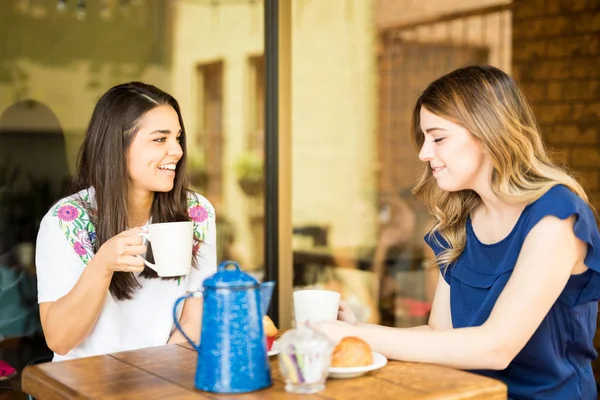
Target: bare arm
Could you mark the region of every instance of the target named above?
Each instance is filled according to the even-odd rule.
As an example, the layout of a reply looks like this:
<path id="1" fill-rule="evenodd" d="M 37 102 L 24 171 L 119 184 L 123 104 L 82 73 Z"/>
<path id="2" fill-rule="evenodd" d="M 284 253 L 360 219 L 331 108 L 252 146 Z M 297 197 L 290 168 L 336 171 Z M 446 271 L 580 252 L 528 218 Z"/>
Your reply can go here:
<path id="1" fill-rule="evenodd" d="M 58 354 L 64 355 L 77 346 L 88 336 L 95 325 L 103 305 L 113 273 L 102 266 L 93 258 L 85 269 L 75 286 L 67 295 L 54 302 L 40 303 L 40 316 L 45 337 L 49 348 Z"/>
<path id="2" fill-rule="evenodd" d="M 181 327 L 192 340 L 197 344 L 199 343 L 200 337 L 202 319 L 203 305 L 203 297 L 190 297 L 185 300 L 181 316 L 180 315 L 179 323 Z M 185 342 L 186 340 L 179 330 L 175 330 L 167 343 L 178 343 Z"/>
<path id="3" fill-rule="evenodd" d="M 373 348 L 391 358 L 409 361 L 435 363 L 466 369 L 504 369 L 527 343 L 563 290 L 571 274 L 585 270 L 582 262 L 587 251 L 585 244 L 575 237 L 573 231 L 574 217 L 564 220 L 553 217 L 545 217 L 531 230 L 524 243 L 513 273 L 486 322 L 478 327 L 438 330 L 447 326 L 444 322 L 449 314 L 449 302 L 435 300 L 432 315 L 434 330 L 399 329 L 372 325 L 349 326 L 340 322 L 325 324 L 324 331 L 334 339 L 350 335 L 360 336 L 368 342 Z M 435 295 L 445 296 L 445 282 L 441 278 Z"/>
<path id="4" fill-rule="evenodd" d="M 427 325 L 434 330 L 449 330 L 453 328 L 451 316 L 450 301 L 450 287 L 444 279 L 440 271 L 436 288 L 429 320 Z"/>
<path id="5" fill-rule="evenodd" d="M 64 296 L 53 302 L 40 303 L 40 317 L 45 338 L 49 348 L 58 354 L 64 355 L 80 344 L 92 331 L 103 307 L 113 273 L 117 270 L 126 271 L 142 271 L 144 262 L 131 254 L 144 254 L 146 247 L 141 244 L 141 237 L 137 236 L 141 229 L 136 228 L 116 236 L 105 243 L 89 263 L 70 292 Z"/>

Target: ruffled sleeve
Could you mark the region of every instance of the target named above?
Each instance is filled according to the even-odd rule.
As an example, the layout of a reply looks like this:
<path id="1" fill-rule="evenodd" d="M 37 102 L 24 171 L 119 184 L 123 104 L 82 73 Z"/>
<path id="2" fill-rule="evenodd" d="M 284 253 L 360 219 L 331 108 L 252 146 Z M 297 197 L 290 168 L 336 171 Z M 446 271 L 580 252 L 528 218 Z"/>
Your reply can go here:
<path id="1" fill-rule="evenodd" d="M 564 186 L 558 185 L 549 190 L 536 204 L 536 210 L 531 213 L 529 224 L 532 227 L 544 217 L 550 215 L 564 220 L 575 215 L 574 232 L 575 236 L 587 245 L 587 253 L 583 263 L 590 269 L 582 274 L 572 276 L 566 287 L 562 297 L 573 306 L 593 301 L 600 301 L 600 233 L 593 213 L 589 205 L 574 193 Z"/>
<path id="2" fill-rule="evenodd" d="M 443 238 L 439 232 L 430 232 L 425 235 L 424 239 L 427 244 L 433 251 L 436 257 L 437 257 L 445 250 L 449 248 L 447 241 Z M 447 283 L 450 284 L 452 272 L 450 267 L 448 268 L 444 265 L 438 265 L 442 274 L 442 275 Z"/>
<path id="3" fill-rule="evenodd" d="M 587 267 L 600 274 L 600 234 L 593 214 L 589 206 L 585 205 L 581 210 L 575 211 L 577 215 L 577 219 L 574 225 L 574 233 L 578 238 L 587 244 L 587 252 L 584 263 Z"/>

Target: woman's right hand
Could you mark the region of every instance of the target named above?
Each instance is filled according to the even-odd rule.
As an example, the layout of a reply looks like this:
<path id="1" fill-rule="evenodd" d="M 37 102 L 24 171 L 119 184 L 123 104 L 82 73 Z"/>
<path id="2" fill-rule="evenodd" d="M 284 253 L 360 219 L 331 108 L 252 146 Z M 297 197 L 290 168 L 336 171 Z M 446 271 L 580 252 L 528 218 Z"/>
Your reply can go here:
<path id="1" fill-rule="evenodd" d="M 101 264 L 105 266 L 111 272 L 119 271 L 126 272 L 141 272 L 144 268 L 144 259 L 138 255 L 145 255 L 147 248 L 143 243 L 143 239 L 139 234 L 145 231 L 143 228 L 134 228 L 125 231 L 113 237 L 104 243 L 97 252 L 96 257 L 100 258 Z"/>

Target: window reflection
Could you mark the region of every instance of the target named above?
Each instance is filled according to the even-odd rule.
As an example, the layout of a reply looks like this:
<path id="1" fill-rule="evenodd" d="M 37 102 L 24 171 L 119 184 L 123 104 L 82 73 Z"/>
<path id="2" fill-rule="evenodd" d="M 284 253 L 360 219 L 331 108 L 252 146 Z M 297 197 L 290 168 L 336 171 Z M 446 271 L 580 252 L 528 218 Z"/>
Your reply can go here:
<path id="1" fill-rule="evenodd" d="M 36 320 L 37 302 L 35 286 L 34 245 L 40 220 L 53 202 L 63 196 L 69 177 L 66 159 L 64 135 L 60 124 L 56 116 L 48 106 L 31 99 L 16 102 L 0 115 L 0 265 L 4 276 L 1 295 L 7 297 L 2 299 L 15 307 L 9 315 L 3 315 L 0 319 L 0 335 L 4 337 L 40 333 L 39 321 Z M 9 285 L 12 289 L 14 294 L 7 293 Z"/>
<path id="2" fill-rule="evenodd" d="M 19 359 L 19 354 L 29 358 L 36 354 L 43 355 L 49 353 L 43 340 L 37 300 L 37 284 L 34 261 L 35 253 L 35 243 L 40 221 L 52 204 L 66 193 L 66 187 L 70 178 L 65 150 L 65 138 L 60 122 L 49 106 L 32 99 L 26 99 L 15 103 L 3 111 L 0 117 L 0 305 L 0 339 L 30 338 L 31 342 L 26 350 L 15 344 L 12 350 L 0 351 L 0 358 L 13 359 L 12 363 L 18 367 L 30 359 Z"/>
<path id="3" fill-rule="evenodd" d="M 432 0 L 421 2 L 390 0 L 356 2 L 310 2 L 298 0 L 294 2 L 293 49 L 293 212 L 294 286 L 337 290 L 353 309 L 359 320 L 403 327 L 426 324 L 439 272 L 437 268 L 425 268 L 434 256 L 422 239 L 433 225 L 422 202 L 411 194 L 411 187 L 423 168 L 409 134 L 413 108 L 420 93 L 434 79 L 461 66 L 488 62 L 510 72 L 511 24 L 510 5 L 501 1 L 472 2 L 467 0 L 448 2 Z"/>
<path id="4" fill-rule="evenodd" d="M 264 117 L 263 4 L 259 1 L 236 2 L 195 0 L 67 1 L 46 0 L 26 1 L 18 0 L 0 4 L 0 93 L 0 313 L 0 343 L 15 339 L 20 343 L 10 350 L 0 344 L 0 357 L 19 369 L 43 352 L 46 345 L 41 337 L 34 343 L 24 344 L 26 339 L 40 334 L 34 264 L 35 242 L 40 219 L 55 200 L 64 196 L 65 186 L 75 168 L 77 156 L 93 107 L 100 95 L 115 84 L 131 81 L 147 82 L 172 93 L 180 103 L 188 136 L 191 180 L 195 189 L 209 199 L 217 210 L 218 260 L 233 259 L 260 278 L 264 269 L 263 153 Z"/>

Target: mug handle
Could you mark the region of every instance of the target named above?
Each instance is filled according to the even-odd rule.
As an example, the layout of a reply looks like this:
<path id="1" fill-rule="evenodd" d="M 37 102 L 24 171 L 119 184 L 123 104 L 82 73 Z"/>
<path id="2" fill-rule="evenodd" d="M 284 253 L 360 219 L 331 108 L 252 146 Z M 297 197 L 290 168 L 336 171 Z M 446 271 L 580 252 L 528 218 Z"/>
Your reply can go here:
<path id="1" fill-rule="evenodd" d="M 157 268 L 156 270 L 156 265 L 146 260 L 143 256 L 139 255 L 136 255 L 136 257 L 141 258 L 146 266 L 147 266 L 153 270 L 158 273 Z M 146 241 L 150 242 L 150 235 L 147 233 L 143 232 L 136 234 L 138 235 L 145 239 Z"/>
<path id="2" fill-rule="evenodd" d="M 183 330 L 180 325 L 178 321 L 177 314 L 177 308 L 180 302 L 191 297 L 202 297 L 202 291 L 195 291 L 197 292 L 192 292 L 178 298 L 175 303 L 173 309 L 173 319 L 175 326 L 182 334 L 193 347 L 199 352 L 200 344 L 196 345 L 193 341 Z"/>

